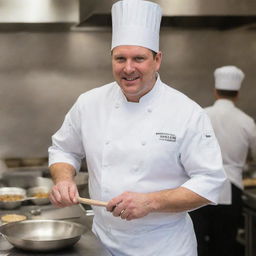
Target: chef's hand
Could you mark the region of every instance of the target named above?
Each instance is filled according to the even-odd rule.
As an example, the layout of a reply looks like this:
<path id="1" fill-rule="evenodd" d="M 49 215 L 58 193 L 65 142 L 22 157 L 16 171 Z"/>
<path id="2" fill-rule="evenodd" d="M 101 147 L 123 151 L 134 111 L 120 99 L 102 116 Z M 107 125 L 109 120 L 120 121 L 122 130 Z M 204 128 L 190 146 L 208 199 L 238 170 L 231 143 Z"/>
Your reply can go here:
<path id="1" fill-rule="evenodd" d="M 53 186 L 49 196 L 51 203 L 58 207 L 64 207 L 73 205 L 78 203 L 77 199 L 78 195 L 78 192 L 76 184 L 71 180 L 64 180 L 58 182 Z"/>
<path id="2" fill-rule="evenodd" d="M 107 208 L 108 211 L 112 212 L 113 216 L 117 217 L 121 217 L 123 219 L 130 220 L 144 217 L 145 216 L 153 210 L 150 206 L 150 201 L 149 194 L 130 192 L 125 192 L 120 195 L 110 200 L 106 208 Z"/>

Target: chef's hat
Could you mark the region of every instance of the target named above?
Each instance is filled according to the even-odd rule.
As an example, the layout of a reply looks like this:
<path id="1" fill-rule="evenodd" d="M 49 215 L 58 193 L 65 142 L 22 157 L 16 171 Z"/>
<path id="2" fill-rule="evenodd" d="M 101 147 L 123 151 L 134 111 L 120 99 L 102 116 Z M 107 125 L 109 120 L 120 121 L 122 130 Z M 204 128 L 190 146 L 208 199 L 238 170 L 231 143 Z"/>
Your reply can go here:
<path id="1" fill-rule="evenodd" d="M 111 51 L 115 46 L 126 45 L 133 45 L 145 47 L 157 52 L 159 51 L 159 33 L 162 14 L 162 10 L 158 4 L 152 2 L 141 0 L 123 0 L 115 3 L 112 7 L 112 42 Z"/>
<path id="2" fill-rule="evenodd" d="M 241 85 L 242 82 L 245 76 L 243 72 L 238 68 L 234 66 L 222 66 L 224 67 L 217 68 L 214 73 L 215 81 L 215 87 L 216 89 L 225 90 L 230 90 L 237 91 L 240 89 Z"/>

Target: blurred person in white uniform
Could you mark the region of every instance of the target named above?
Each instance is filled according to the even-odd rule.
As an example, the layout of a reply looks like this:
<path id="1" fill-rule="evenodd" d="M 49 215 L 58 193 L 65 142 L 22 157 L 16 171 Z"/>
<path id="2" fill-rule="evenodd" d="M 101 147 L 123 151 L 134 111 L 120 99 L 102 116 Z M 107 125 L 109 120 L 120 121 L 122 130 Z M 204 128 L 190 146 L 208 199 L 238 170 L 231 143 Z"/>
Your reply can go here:
<path id="1" fill-rule="evenodd" d="M 77 203 L 78 192 L 73 178 L 80 167 L 82 157 L 86 157 L 89 176 L 90 198 L 108 202 L 107 208 L 94 207 L 93 231 L 110 253 L 116 256 L 133 256 L 137 255 L 154 256 L 197 256 L 197 246 L 192 222 L 187 211 L 204 205 L 217 203 L 220 189 L 226 179 L 222 163 L 221 152 L 208 117 L 202 108 L 186 96 L 162 82 L 158 73 L 163 55 L 159 50 L 159 33 L 161 18 L 161 8 L 156 3 L 138 0 L 117 1 L 112 8 L 112 20 L 113 28 L 111 54 L 113 74 L 115 81 L 82 94 L 67 114 L 61 128 L 52 136 L 52 145 L 49 149 L 49 166 L 55 184 L 50 195 L 51 202 L 60 207 L 67 206 Z"/>
<path id="2" fill-rule="evenodd" d="M 238 99 L 240 88 L 245 75 L 240 69 L 234 66 L 224 66 L 216 69 L 214 73 L 215 83 L 215 90 L 214 92 L 216 100 L 213 106 L 207 107 L 206 110 L 210 118 L 221 149 L 223 159 L 223 163 L 228 179 L 222 192 L 218 206 L 207 206 L 193 212 L 191 214 L 193 220 L 198 241 L 198 248 L 199 256 L 221 255 L 235 255 L 235 248 L 236 238 L 239 222 L 242 212 L 242 201 L 241 197 L 243 188 L 243 169 L 246 163 L 247 155 L 250 148 L 253 158 L 256 159 L 256 128 L 254 120 L 240 109 L 236 107 L 235 103 Z"/>

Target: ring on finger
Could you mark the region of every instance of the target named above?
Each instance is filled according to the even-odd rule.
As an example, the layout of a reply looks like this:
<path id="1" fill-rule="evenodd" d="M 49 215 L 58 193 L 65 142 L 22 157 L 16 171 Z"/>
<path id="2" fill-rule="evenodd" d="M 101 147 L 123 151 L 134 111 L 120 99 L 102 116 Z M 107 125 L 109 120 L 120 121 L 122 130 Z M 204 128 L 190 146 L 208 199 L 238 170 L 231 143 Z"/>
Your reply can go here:
<path id="1" fill-rule="evenodd" d="M 122 215 L 125 211 L 125 209 L 124 209 L 120 212 L 120 216 L 122 216 Z"/>

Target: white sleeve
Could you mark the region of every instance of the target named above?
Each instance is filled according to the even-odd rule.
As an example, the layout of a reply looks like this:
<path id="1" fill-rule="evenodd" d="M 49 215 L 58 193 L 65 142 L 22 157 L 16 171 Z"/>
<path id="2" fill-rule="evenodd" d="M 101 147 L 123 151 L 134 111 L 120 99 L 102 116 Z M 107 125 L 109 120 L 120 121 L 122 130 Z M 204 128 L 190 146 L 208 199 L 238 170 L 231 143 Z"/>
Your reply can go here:
<path id="1" fill-rule="evenodd" d="M 222 163 L 221 151 L 209 119 L 205 112 L 203 110 L 200 114 L 193 118 L 180 148 L 180 161 L 184 168 L 190 179 L 183 184 L 182 186 L 187 188 L 209 200 L 214 204 L 218 203 L 220 193 L 226 179 L 226 175 Z"/>
<path id="2" fill-rule="evenodd" d="M 63 162 L 71 164 L 77 171 L 80 169 L 81 164 L 81 160 L 85 155 L 83 146 L 82 142 L 81 129 L 81 121 L 80 116 L 79 105 L 78 100 L 70 110 L 65 117 L 64 121 L 61 127 L 52 137 L 52 146 L 50 146 L 48 150 L 49 154 L 49 165 L 59 162 Z"/>

